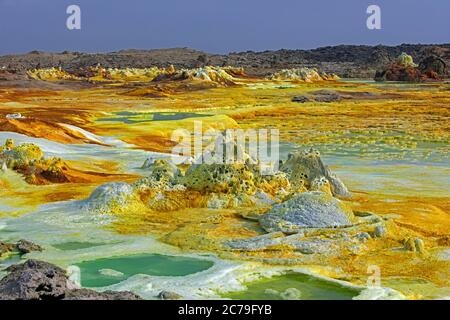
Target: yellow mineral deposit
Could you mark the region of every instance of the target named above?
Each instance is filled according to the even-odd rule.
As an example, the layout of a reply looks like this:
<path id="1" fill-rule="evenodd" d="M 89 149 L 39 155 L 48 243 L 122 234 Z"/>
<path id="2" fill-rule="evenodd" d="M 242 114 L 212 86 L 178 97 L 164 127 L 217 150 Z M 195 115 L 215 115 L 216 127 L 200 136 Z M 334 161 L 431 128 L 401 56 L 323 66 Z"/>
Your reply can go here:
<path id="1" fill-rule="evenodd" d="M 87 145 L 102 150 L 114 147 L 114 143 L 101 137 L 112 137 L 124 143 L 129 150 L 142 150 L 169 153 L 176 142 L 170 140 L 173 131 L 180 128 L 192 131 L 195 120 L 201 120 L 205 129 L 211 127 L 222 130 L 234 128 L 275 128 L 280 130 L 280 140 L 284 143 L 305 149 L 316 148 L 350 189 L 353 197 L 340 199 L 356 213 L 372 213 L 386 222 L 382 229 L 369 224 L 358 231 L 365 248 L 354 253 L 346 244 L 340 256 L 316 256 L 303 260 L 298 258 L 298 249 L 283 243 L 252 251 L 234 250 L 225 247 L 226 240 L 251 238 L 265 234 L 254 218 L 268 211 L 268 207 L 250 208 L 247 201 L 242 207 L 231 205 L 233 185 L 250 198 L 255 190 L 261 190 L 274 197 L 281 189 L 303 194 L 318 192 L 332 197 L 333 187 L 326 180 L 302 181 L 300 175 L 293 180 L 259 181 L 248 171 L 245 179 L 238 179 L 236 172 L 222 185 L 209 186 L 210 181 L 201 181 L 200 176 L 211 173 L 199 171 L 191 175 L 197 179 L 179 182 L 193 192 L 182 189 L 166 189 L 161 193 L 151 189 L 133 194 L 130 204 L 110 227 L 120 234 L 156 235 L 160 240 L 191 252 L 207 251 L 229 259 L 266 259 L 275 265 L 278 258 L 293 258 L 296 264 L 325 275 L 365 285 L 368 265 L 378 265 L 382 271 L 383 283 L 399 290 L 412 298 L 421 298 L 434 288 L 449 286 L 449 262 L 438 257 L 438 253 L 449 247 L 450 215 L 450 197 L 448 191 L 450 140 L 450 86 L 447 82 L 402 86 L 339 81 L 337 77 L 305 69 L 283 70 L 266 78 L 247 78 L 243 69 L 210 67 L 186 70 L 152 68 L 142 69 L 107 69 L 97 66 L 76 75 L 57 68 L 29 71 L 30 78 L 48 81 L 70 80 L 58 90 L 7 88 L 0 88 L 0 130 L 68 145 Z M 0 173 L 0 216 L 20 215 L 48 202 L 88 198 L 96 187 L 111 181 L 128 183 L 134 187 L 146 172 L 132 174 L 124 168 L 122 159 L 63 159 L 51 161 L 37 146 L 2 140 L 0 154 L 16 149 L 16 163 L 8 163 L 8 170 Z M 428 286 L 405 286 L 398 278 L 427 282 Z M 88 85 L 71 89 L 70 82 L 80 84 L 88 82 L 102 82 L 102 86 Z M 329 240 L 331 233 L 318 230 L 315 239 Z M 16 112 L 23 114 L 24 119 L 5 119 L 6 115 Z M 205 196 L 206 192 L 231 194 L 225 198 Z M 214 204 L 230 201 L 216 209 L 208 207 L 207 201 Z M 39 168 L 40 175 L 30 175 L 28 167 Z M 293 97 L 304 96 L 303 103 L 296 102 Z M 3 210 L 2 205 L 12 206 L 14 210 Z"/>

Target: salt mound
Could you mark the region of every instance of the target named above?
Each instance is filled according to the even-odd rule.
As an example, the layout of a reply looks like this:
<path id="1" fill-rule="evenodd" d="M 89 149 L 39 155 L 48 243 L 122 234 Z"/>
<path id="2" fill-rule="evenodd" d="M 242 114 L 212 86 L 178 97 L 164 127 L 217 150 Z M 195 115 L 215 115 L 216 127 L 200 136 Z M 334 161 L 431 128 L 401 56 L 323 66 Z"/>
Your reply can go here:
<path id="1" fill-rule="evenodd" d="M 213 83 L 225 86 L 237 85 L 237 80 L 236 76 L 240 76 L 244 75 L 244 71 L 242 68 L 224 67 L 205 66 L 205 67 L 190 69 L 182 69 L 178 71 L 171 73 L 162 74 L 155 78 L 154 81 L 169 80 L 196 80 Z"/>
<path id="2" fill-rule="evenodd" d="M 108 183 L 100 186 L 96 188 L 88 199 L 84 201 L 82 208 L 93 211 L 103 213 L 109 213 L 112 211 L 116 212 L 119 211 L 126 211 L 131 204 L 136 203 L 136 196 L 133 188 L 130 184 L 121 182 L 116 182 L 112 183 Z"/>
<path id="3" fill-rule="evenodd" d="M 38 80 L 50 81 L 61 80 L 75 80 L 79 81 L 84 80 L 107 81 L 151 81 L 159 75 L 172 72 L 173 68 L 166 68 L 168 69 L 154 67 L 150 68 L 127 68 L 123 69 L 111 68 L 105 69 L 99 65 L 81 69 L 74 72 L 69 72 L 58 68 L 38 69 L 30 70 L 26 73 L 32 78 Z"/>
<path id="4" fill-rule="evenodd" d="M 59 80 L 80 80 L 79 78 L 65 71 L 63 71 L 60 67 L 58 68 L 40 69 L 36 69 L 27 71 L 27 75 L 32 78 L 38 80 L 50 81 Z"/>
<path id="5" fill-rule="evenodd" d="M 114 68 L 106 68 L 99 65 L 91 67 L 84 68 L 71 73 L 60 68 L 36 69 L 27 71 L 28 76 L 34 79 L 47 81 L 66 80 L 75 80 L 79 81 L 83 80 L 98 81 L 120 81 L 136 81 L 143 82 L 167 80 L 198 80 L 210 82 L 222 85 L 232 85 L 236 84 L 236 77 L 245 75 L 243 68 L 206 66 L 200 68 L 176 70 L 172 65 L 167 68 L 150 67 L 152 68 L 126 68 L 122 69 Z"/>
<path id="6" fill-rule="evenodd" d="M 323 191 L 331 194 L 335 196 L 346 198 L 351 197 L 351 194 L 344 184 L 336 175 L 332 173 L 328 166 L 324 164 L 321 158 L 320 152 L 314 149 L 310 149 L 289 154 L 287 160 L 280 165 L 280 170 L 288 175 L 291 183 L 296 189 L 314 191 Z"/>
<path id="7" fill-rule="evenodd" d="M 284 69 L 277 72 L 273 74 L 268 77 L 269 80 L 288 81 L 296 81 L 313 82 L 333 80 L 337 80 L 340 78 L 334 74 L 320 73 L 314 68 L 299 68 L 297 69 Z"/>
<path id="8" fill-rule="evenodd" d="M 286 201 L 273 207 L 268 213 L 261 217 L 259 221 L 261 225 L 266 231 L 271 232 L 281 231 L 287 233 L 296 233 L 302 228 L 330 228 L 351 226 L 354 218 L 352 211 L 342 202 L 328 194 L 318 191 L 312 191 L 298 194 Z"/>
<path id="9" fill-rule="evenodd" d="M 150 68 L 127 68 L 123 69 L 111 68 L 107 69 L 108 74 L 110 79 L 114 80 L 141 81 L 151 81 L 161 74 L 168 72 L 167 69 L 163 69 L 155 67 Z"/>

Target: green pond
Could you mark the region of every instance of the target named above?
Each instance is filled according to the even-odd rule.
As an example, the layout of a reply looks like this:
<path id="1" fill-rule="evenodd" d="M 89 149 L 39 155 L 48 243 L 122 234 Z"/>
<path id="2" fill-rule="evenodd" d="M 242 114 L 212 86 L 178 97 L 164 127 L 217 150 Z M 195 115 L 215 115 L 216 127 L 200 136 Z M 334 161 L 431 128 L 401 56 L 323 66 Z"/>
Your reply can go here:
<path id="1" fill-rule="evenodd" d="M 114 116 L 102 118 L 98 119 L 98 121 L 106 121 L 121 122 L 127 124 L 140 123 L 144 122 L 159 121 L 166 121 L 181 120 L 189 118 L 206 117 L 210 115 L 190 112 L 155 112 L 151 113 L 145 112 L 137 112 L 121 111 L 119 112 L 113 112 Z"/>
<path id="2" fill-rule="evenodd" d="M 187 257 L 181 257 L 152 254 L 144 255 L 133 255 L 121 257 L 114 257 L 87 261 L 77 264 L 81 272 L 81 285 L 84 287 L 102 287 L 112 285 L 121 282 L 134 275 L 139 274 L 143 274 L 155 276 L 183 276 L 199 272 L 208 269 L 213 266 L 213 262 L 208 260 L 199 259 Z"/>
<path id="3" fill-rule="evenodd" d="M 335 283 L 319 279 L 308 275 L 296 273 L 290 273 L 288 274 L 260 280 L 246 285 L 248 289 L 244 291 L 230 293 L 223 296 L 225 298 L 251 300 L 281 300 L 289 298 L 299 300 L 350 300 L 359 294 L 359 290 L 348 288 Z"/>
<path id="4" fill-rule="evenodd" d="M 103 243 L 84 242 L 72 241 L 70 242 L 66 242 L 62 243 L 54 244 L 52 246 L 57 249 L 67 251 L 83 249 L 106 245 Z"/>

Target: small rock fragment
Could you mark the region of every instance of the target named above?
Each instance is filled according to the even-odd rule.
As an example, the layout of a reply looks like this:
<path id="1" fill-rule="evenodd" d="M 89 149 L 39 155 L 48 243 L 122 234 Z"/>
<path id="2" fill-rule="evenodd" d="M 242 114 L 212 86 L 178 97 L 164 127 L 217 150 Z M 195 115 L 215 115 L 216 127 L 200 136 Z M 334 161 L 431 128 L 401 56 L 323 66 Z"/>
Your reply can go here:
<path id="1" fill-rule="evenodd" d="M 292 98 L 292 102 L 303 103 L 309 102 L 311 100 L 308 97 L 304 96 L 295 96 Z"/>
<path id="2" fill-rule="evenodd" d="M 424 242 L 422 239 L 418 238 L 410 238 L 412 237 L 408 238 L 404 241 L 404 249 L 408 251 L 415 252 L 422 254 L 426 253 Z"/>
<path id="3" fill-rule="evenodd" d="M 174 292 L 162 290 L 158 295 L 158 299 L 159 298 L 162 300 L 179 300 L 183 298 L 182 296 Z"/>
<path id="4" fill-rule="evenodd" d="M 264 291 L 267 294 L 279 297 L 284 300 L 299 300 L 301 297 L 301 291 L 296 288 L 289 288 L 282 292 L 272 289 L 269 288 Z"/>
<path id="5" fill-rule="evenodd" d="M 416 248 L 415 243 L 413 238 L 407 238 L 404 242 L 404 249 L 407 251 L 415 252 L 416 250 Z"/>
<path id="6" fill-rule="evenodd" d="M 329 103 L 330 102 L 340 101 L 342 98 L 342 97 L 338 92 L 330 90 L 320 90 L 313 93 L 312 93 L 314 96 L 314 100 L 317 102 Z"/>
<path id="7" fill-rule="evenodd" d="M 424 242 L 422 239 L 418 238 L 417 238 L 414 240 L 416 252 L 423 254 L 426 252 Z"/>
<path id="8" fill-rule="evenodd" d="M 284 300 L 299 300 L 301 296 L 301 292 L 298 289 L 294 288 L 289 288 L 282 292 L 280 293 L 280 297 Z"/>
<path id="9" fill-rule="evenodd" d="M 361 232 L 356 235 L 356 237 L 359 241 L 364 242 L 368 241 L 371 237 L 370 236 L 367 232 Z"/>
<path id="10" fill-rule="evenodd" d="M 143 300 L 139 296 L 129 291 L 123 291 L 117 292 L 108 290 L 103 292 L 97 292 L 93 290 L 89 289 L 82 288 L 82 289 L 67 290 L 63 300 Z"/>
<path id="11" fill-rule="evenodd" d="M 274 232 L 279 231 L 287 233 L 294 233 L 298 232 L 303 228 L 324 228 L 343 227 L 352 225 L 352 221 L 354 217 L 351 209 L 344 203 L 328 194 L 318 191 L 313 191 L 297 194 L 286 201 L 280 204 L 273 206 L 271 210 L 266 214 L 262 216 L 259 220 L 260 225 L 268 232 Z"/>
<path id="12" fill-rule="evenodd" d="M 20 254 L 25 254 L 29 253 L 33 251 L 41 251 L 43 250 L 42 247 L 29 241 L 25 240 L 22 239 L 17 242 L 16 247 Z"/>
<path id="13" fill-rule="evenodd" d="M 10 252 L 14 250 L 15 245 L 10 243 L 0 242 L 0 256 L 2 256 L 2 255 Z"/>
<path id="14" fill-rule="evenodd" d="M 374 238 L 379 238 L 383 237 L 386 233 L 386 231 L 385 227 L 381 226 L 376 226 L 373 232 L 373 234 L 372 232 Z"/>

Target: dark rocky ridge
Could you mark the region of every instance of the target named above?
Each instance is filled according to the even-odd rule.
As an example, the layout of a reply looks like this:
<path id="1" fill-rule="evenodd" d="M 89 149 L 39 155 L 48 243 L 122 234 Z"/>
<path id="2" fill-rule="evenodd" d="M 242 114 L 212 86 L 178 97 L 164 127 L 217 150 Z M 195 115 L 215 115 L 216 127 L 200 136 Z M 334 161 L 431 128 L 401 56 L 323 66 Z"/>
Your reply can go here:
<path id="1" fill-rule="evenodd" d="M 285 50 L 256 52 L 250 51 L 235 53 L 230 53 L 226 55 L 211 54 L 186 48 L 146 50 L 123 50 L 116 52 L 95 54 L 74 52 L 48 53 L 35 51 L 25 54 L 0 56 L 0 68 L 19 71 L 36 68 L 45 68 L 61 66 L 65 70 L 72 71 L 99 64 L 106 68 L 115 67 L 119 68 L 134 67 L 140 68 L 153 66 L 166 67 L 172 64 L 177 68 L 193 68 L 209 64 L 219 66 L 228 65 L 245 68 L 249 75 L 266 75 L 280 69 L 306 67 L 318 67 L 322 72 L 335 73 L 344 78 L 373 78 L 377 70 L 395 60 L 398 55 L 404 52 L 412 56 L 415 62 L 419 62 L 432 54 L 441 58 L 450 67 L 450 44 L 429 45 L 413 44 L 403 44 L 396 46 L 388 46 L 344 45 L 323 47 L 310 50 Z"/>

